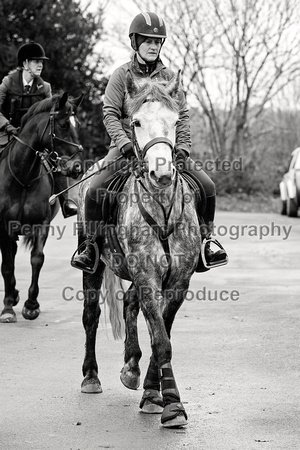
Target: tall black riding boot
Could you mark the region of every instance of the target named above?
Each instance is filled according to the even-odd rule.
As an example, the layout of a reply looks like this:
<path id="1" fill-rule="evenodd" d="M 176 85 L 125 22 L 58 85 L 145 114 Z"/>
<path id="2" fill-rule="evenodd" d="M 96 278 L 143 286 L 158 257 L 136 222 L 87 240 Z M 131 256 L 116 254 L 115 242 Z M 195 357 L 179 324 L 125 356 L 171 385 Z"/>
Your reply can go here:
<path id="1" fill-rule="evenodd" d="M 97 267 L 99 256 L 99 247 L 98 247 L 100 235 L 101 221 L 101 215 L 102 211 L 101 205 L 91 198 L 87 192 L 85 203 L 85 216 L 87 231 L 86 235 L 85 248 L 79 253 L 73 256 L 71 262 L 72 266 L 79 269 L 90 273 L 94 273 Z"/>
<path id="2" fill-rule="evenodd" d="M 203 272 L 211 268 L 216 267 L 227 264 L 228 260 L 228 257 L 226 252 L 219 242 L 216 240 L 211 238 L 212 230 L 213 232 L 216 199 L 215 195 L 207 197 L 207 204 L 203 217 L 204 223 L 201 232 L 202 236 L 201 253 L 196 270 L 196 272 Z M 211 248 L 211 243 L 215 244 L 219 248 L 215 253 Z"/>
<path id="3" fill-rule="evenodd" d="M 59 195 L 59 200 L 62 212 L 64 218 L 67 218 L 73 216 L 77 214 L 77 206 L 73 200 L 69 199 L 67 193 Z"/>

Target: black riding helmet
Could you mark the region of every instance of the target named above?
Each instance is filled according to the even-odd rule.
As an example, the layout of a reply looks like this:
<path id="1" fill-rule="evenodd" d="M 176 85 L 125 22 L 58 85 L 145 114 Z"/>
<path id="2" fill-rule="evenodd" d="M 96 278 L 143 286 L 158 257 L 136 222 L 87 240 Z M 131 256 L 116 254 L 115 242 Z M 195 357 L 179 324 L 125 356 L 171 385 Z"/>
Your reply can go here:
<path id="1" fill-rule="evenodd" d="M 136 39 L 136 35 L 139 35 L 147 37 L 152 37 L 161 38 L 163 44 L 166 37 L 167 37 L 165 24 L 162 18 L 155 13 L 149 12 L 145 12 L 137 15 L 133 20 L 130 26 L 129 31 L 129 36 L 131 40 L 131 45 L 134 51 L 138 50 Z"/>
<path id="2" fill-rule="evenodd" d="M 18 65 L 21 66 L 26 59 L 29 60 L 48 60 L 49 58 L 45 56 L 45 53 L 43 47 L 39 44 L 35 42 L 31 41 L 30 43 L 23 44 L 19 49 L 17 55 Z"/>

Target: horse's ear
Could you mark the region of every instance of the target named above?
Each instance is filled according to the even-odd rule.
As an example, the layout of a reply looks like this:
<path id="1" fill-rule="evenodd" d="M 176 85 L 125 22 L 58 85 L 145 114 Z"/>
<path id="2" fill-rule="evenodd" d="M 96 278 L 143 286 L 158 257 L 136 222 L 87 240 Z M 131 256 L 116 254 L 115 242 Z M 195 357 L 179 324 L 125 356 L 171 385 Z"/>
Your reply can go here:
<path id="1" fill-rule="evenodd" d="M 75 98 L 72 100 L 72 104 L 75 110 L 79 107 L 84 97 L 84 94 L 81 94 L 79 97 Z"/>
<path id="2" fill-rule="evenodd" d="M 136 95 L 138 91 L 138 87 L 136 83 L 135 83 L 133 78 L 131 74 L 129 72 L 126 77 L 126 88 L 128 93 L 131 98 L 135 96 Z"/>
<path id="3" fill-rule="evenodd" d="M 167 87 L 167 91 L 170 96 L 174 97 L 177 95 L 178 91 L 181 81 L 181 70 L 178 70 L 177 75 L 172 79 Z"/>
<path id="4" fill-rule="evenodd" d="M 59 101 L 59 109 L 62 109 L 65 105 L 68 99 L 68 92 L 64 92 L 60 98 Z"/>

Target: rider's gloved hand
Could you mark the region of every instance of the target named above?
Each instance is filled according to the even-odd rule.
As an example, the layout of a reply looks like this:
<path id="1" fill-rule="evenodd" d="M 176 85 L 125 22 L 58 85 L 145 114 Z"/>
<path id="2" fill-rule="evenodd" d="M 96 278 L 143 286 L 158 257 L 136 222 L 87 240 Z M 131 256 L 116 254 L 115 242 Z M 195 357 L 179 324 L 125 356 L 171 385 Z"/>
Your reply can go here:
<path id="1" fill-rule="evenodd" d="M 179 147 L 176 147 L 175 150 L 175 165 L 177 169 L 179 172 L 184 170 L 186 167 L 186 162 L 189 155 L 187 151 Z"/>
<path id="2" fill-rule="evenodd" d="M 9 123 L 7 125 L 6 123 L 5 129 L 7 133 L 10 137 L 12 135 L 16 135 L 18 134 L 18 130 L 14 126 Z"/>
<path id="3" fill-rule="evenodd" d="M 121 148 L 121 152 L 126 159 L 131 160 L 135 158 L 136 157 L 135 154 L 132 144 L 133 143 L 127 143 Z"/>

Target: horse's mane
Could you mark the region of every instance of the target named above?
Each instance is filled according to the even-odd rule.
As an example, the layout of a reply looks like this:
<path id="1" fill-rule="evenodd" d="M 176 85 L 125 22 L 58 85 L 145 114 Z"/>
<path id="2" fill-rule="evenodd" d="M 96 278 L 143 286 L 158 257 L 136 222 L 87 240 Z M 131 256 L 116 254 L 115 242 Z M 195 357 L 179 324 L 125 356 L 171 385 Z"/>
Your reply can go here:
<path id="1" fill-rule="evenodd" d="M 53 106 L 57 101 L 57 100 L 62 95 L 58 94 L 56 94 L 52 96 L 52 97 L 44 99 L 40 101 L 33 104 L 28 110 L 21 120 L 21 128 L 35 115 L 39 113 L 48 112 L 50 112 Z"/>
<path id="2" fill-rule="evenodd" d="M 139 90 L 137 94 L 129 100 L 128 104 L 130 115 L 132 115 L 138 111 L 145 102 L 150 101 L 155 101 L 160 102 L 170 110 L 178 112 L 178 103 L 177 98 L 170 96 L 166 88 L 165 83 L 157 82 L 150 80 L 142 85 Z"/>

